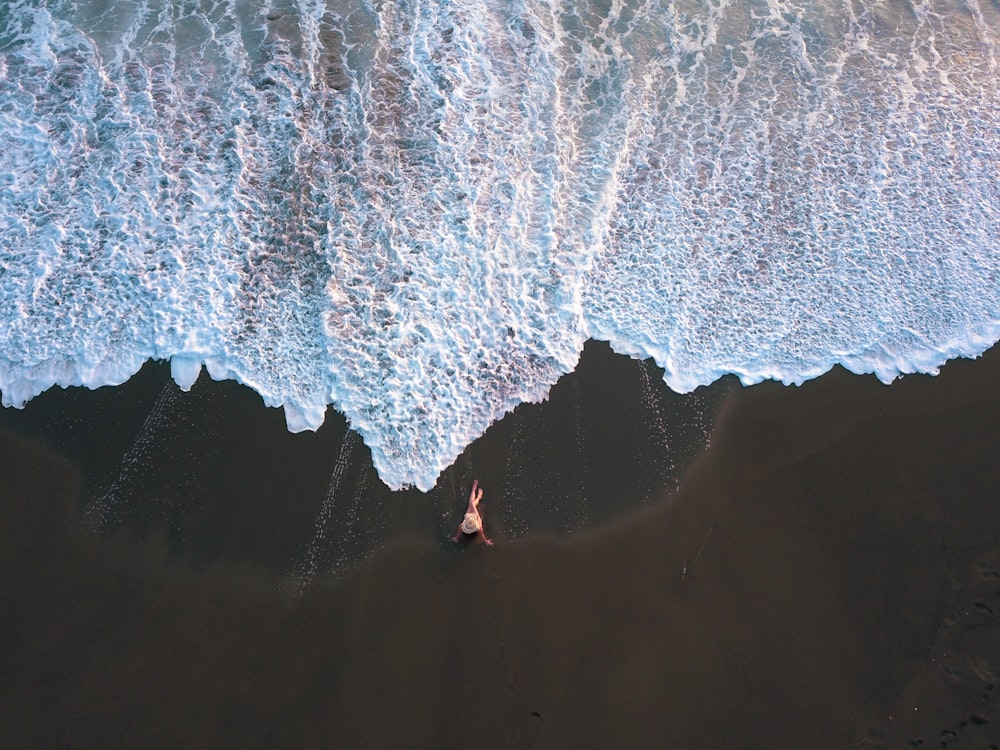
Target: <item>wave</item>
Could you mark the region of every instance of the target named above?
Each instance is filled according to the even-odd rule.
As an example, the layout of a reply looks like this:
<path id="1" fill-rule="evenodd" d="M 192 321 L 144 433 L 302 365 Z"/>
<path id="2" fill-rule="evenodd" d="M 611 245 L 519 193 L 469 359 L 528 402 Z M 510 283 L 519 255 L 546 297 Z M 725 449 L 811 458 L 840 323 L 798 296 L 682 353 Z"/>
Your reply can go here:
<path id="1" fill-rule="evenodd" d="M 123 383 L 148 359 L 169 359 L 176 382 L 188 389 L 201 372 L 246 383 L 285 412 L 291 430 L 316 429 L 332 403 L 363 437 L 386 484 L 431 489 L 439 473 L 493 421 L 521 402 L 542 400 L 556 379 L 573 368 L 587 337 L 609 341 L 617 351 L 658 361 L 671 388 L 684 392 L 733 372 L 747 384 L 770 378 L 797 384 L 838 364 L 889 382 L 903 372 L 933 372 L 952 356 L 976 356 L 1000 338 L 999 9 L 973 0 L 858 9 L 852 2 L 606 0 L 586 2 L 350 1 L 217 2 L 150 0 L 104 5 L 18 0 L 0 9 L 0 383 L 4 405 L 19 406 L 51 386 Z"/>

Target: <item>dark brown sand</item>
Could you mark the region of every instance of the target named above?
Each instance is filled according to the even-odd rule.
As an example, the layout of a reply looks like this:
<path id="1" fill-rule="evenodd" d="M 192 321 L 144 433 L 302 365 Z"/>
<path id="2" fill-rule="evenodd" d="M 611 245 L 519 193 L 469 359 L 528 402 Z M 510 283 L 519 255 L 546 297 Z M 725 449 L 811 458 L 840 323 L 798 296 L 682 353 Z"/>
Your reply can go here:
<path id="1" fill-rule="evenodd" d="M 839 370 L 796 389 L 770 383 L 745 389 L 728 380 L 684 397 L 666 391 L 653 368 L 593 344 L 546 404 L 521 407 L 471 446 L 430 493 L 390 493 L 373 474 L 367 450 L 334 412 L 318 434 L 288 435 L 281 416 L 239 385 L 199 382 L 190 394 L 180 394 L 157 365 L 116 389 L 55 391 L 0 417 L 0 742 L 4 747 L 661 748 L 998 748 L 1000 740 L 1000 351 L 947 365 L 939 377 L 908 376 L 890 387 Z M 450 544 L 473 476 L 486 487 L 483 510 L 495 547 Z"/>

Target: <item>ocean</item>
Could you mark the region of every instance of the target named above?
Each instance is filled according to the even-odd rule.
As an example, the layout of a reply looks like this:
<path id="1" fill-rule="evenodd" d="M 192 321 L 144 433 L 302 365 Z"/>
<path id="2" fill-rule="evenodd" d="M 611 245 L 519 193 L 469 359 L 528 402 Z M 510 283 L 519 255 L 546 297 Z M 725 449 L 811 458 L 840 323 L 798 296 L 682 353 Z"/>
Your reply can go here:
<path id="1" fill-rule="evenodd" d="M 520 402 L 543 400 L 556 379 L 575 368 L 585 340 L 607 341 L 619 353 L 656 360 L 670 388 L 685 393 L 731 372 L 747 384 L 769 379 L 798 384 L 838 365 L 890 382 L 908 372 L 934 373 L 948 358 L 978 356 L 1000 338 L 1000 6 L 992 2 L 781 2 L 774 0 L 607 2 L 449 2 L 13 0 L 0 6 L 0 388 L 5 406 L 18 407 L 51 386 L 120 384 L 150 359 L 169 360 L 177 384 L 188 389 L 201 373 L 246 384 L 284 412 L 290 430 L 317 429 L 332 404 L 362 437 L 385 484 L 429 489 L 462 449 Z"/>

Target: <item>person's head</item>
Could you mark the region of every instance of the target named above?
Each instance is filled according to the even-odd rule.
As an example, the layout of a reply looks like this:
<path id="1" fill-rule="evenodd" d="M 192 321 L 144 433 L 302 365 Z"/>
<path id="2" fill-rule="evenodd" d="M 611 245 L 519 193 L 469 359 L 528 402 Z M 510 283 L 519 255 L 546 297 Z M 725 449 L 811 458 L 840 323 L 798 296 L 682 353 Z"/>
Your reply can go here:
<path id="1" fill-rule="evenodd" d="M 476 534 L 481 528 L 481 520 L 479 516 L 471 513 L 465 516 L 462 525 L 462 531 L 466 534 Z"/>

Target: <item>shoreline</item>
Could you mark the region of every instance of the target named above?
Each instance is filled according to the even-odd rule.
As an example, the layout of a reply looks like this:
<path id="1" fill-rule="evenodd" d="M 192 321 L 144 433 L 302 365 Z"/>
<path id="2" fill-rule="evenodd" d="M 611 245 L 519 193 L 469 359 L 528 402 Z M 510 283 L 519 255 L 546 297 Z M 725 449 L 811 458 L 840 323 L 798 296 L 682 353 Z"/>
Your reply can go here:
<path id="1" fill-rule="evenodd" d="M 337 566 L 337 556 L 354 565 L 387 539 L 404 532 L 430 538 L 452 535 L 473 478 L 479 478 L 487 493 L 483 508 L 491 528 L 509 540 L 536 533 L 568 536 L 649 503 L 676 487 L 684 471 L 706 446 L 716 411 L 737 382 L 729 377 L 689 395 L 668 390 L 655 363 L 614 354 L 608 345 L 590 341 L 581 356 L 581 366 L 555 383 L 545 402 L 521 404 L 469 445 L 426 494 L 412 488 L 392 492 L 375 473 L 368 448 L 333 407 L 317 432 L 289 433 L 281 409 L 267 407 L 253 390 L 234 381 L 215 381 L 203 376 L 185 393 L 172 382 L 169 362 L 149 362 L 126 384 L 94 390 L 77 387 L 46 391 L 21 409 L 0 411 L 0 429 L 47 443 L 81 469 L 84 479 L 80 504 L 104 529 L 119 530 L 141 542 L 151 534 L 164 535 L 177 554 L 203 561 L 217 556 L 252 560 L 276 572 L 294 566 L 287 549 L 296 545 L 305 556 L 329 530 L 340 529 L 339 547 L 316 560 L 318 570 Z M 238 521 L 248 517 L 270 518 L 266 526 L 238 529 L 230 544 L 219 547 L 216 535 L 198 526 L 217 523 L 226 514 Z M 219 508 L 214 517 L 204 517 L 197 508 L 208 494 Z M 260 555 L 275 534 L 281 535 L 272 555 Z M 277 506 L 293 515 L 275 519 Z"/>

